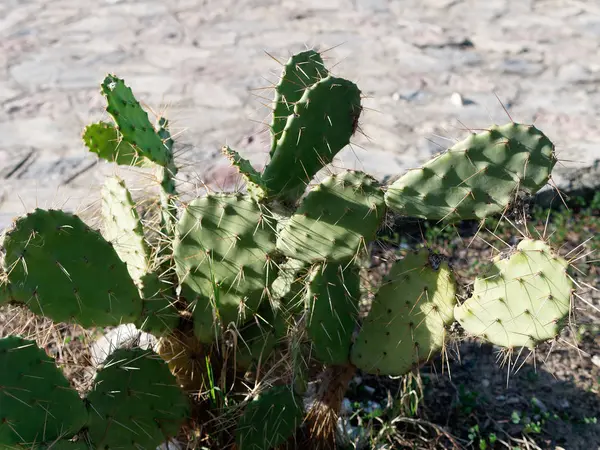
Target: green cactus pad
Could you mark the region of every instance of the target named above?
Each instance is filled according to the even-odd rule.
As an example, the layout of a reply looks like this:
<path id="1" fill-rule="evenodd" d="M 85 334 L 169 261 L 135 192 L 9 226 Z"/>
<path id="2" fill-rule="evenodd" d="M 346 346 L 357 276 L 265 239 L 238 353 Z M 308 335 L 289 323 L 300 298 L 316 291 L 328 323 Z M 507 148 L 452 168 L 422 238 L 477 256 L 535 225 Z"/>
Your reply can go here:
<path id="1" fill-rule="evenodd" d="M 445 326 L 453 322 L 453 308 L 455 304 L 455 284 L 454 277 L 446 262 L 425 250 L 418 253 L 412 253 L 395 263 L 375 297 L 372 307 L 352 348 L 351 360 L 354 365 L 366 372 L 384 375 L 404 375 L 436 354 L 444 345 L 446 334 Z"/>
<path id="2" fill-rule="evenodd" d="M 171 286 L 162 282 L 156 273 L 147 273 L 141 279 L 143 297 L 143 308 L 141 317 L 137 320 L 135 324 L 139 329 L 157 336 L 161 336 L 167 334 L 177 327 L 180 318 L 177 310 L 174 304 L 174 299 L 168 297 L 172 289 Z"/>
<path id="3" fill-rule="evenodd" d="M 361 92 L 355 84 L 343 79 L 329 76 L 306 89 L 300 100 L 294 105 L 294 114 L 289 116 L 284 130 L 278 141 L 270 162 L 264 170 L 262 178 L 271 196 L 281 198 L 289 202 L 296 200 L 303 192 L 317 172 L 331 162 L 338 152 L 348 144 L 355 130 L 355 126 L 361 111 Z"/>
<path id="4" fill-rule="evenodd" d="M 455 307 L 455 318 L 467 332 L 500 346 L 510 348 L 523 346 L 533 348 L 540 343 L 553 338 L 559 334 L 567 319 L 570 309 L 572 282 L 567 274 L 568 262 L 559 256 L 543 241 L 525 239 L 519 243 L 514 254 L 508 259 L 496 258 L 485 276 L 475 280 L 472 297 L 462 304 Z"/>
<path id="5" fill-rule="evenodd" d="M 374 238 L 384 214 L 384 195 L 376 180 L 361 172 L 348 171 L 340 174 L 331 176 L 312 189 L 276 240 L 278 249 L 287 256 L 307 262 L 314 262 L 326 260 L 338 262 L 350 260 Z"/>
<path id="6" fill-rule="evenodd" d="M 125 85 L 124 81 L 113 75 L 107 75 L 102 84 L 102 93 L 106 96 L 108 105 L 106 111 L 113 117 L 124 140 L 137 150 L 138 154 L 162 166 L 167 166 L 172 158 L 171 153 L 150 122 L 148 116 L 134 96 L 130 88 Z"/>
<path id="7" fill-rule="evenodd" d="M 262 393 L 247 405 L 239 422 L 236 434 L 236 442 L 238 450 L 269 450 L 283 444 L 294 435 L 296 428 L 301 424 L 303 417 L 303 408 L 302 399 L 295 394 L 290 386 L 275 386 Z"/>
<path id="8" fill-rule="evenodd" d="M 40 447 L 41 450 L 93 450 L 96 448 L 81 440 L 74 441 L 64 440 L 59 440 L 49 443 L 45 444 Z"/>
<path id="9" fill-rule="evenodd" d="M 112 125 L 104 122 L 100 122 L 89 125 L 85 129 L 82 137 L 85 144 L 90 151 L 97 154 L 99 158 L 119 165 L 141 167 L 149 167 L 152 163 L 140 155 L 134 147 L 122 140 L 117 129 Z"/>
<path id="10" fill-rule="evenodd" d="M 25 448 L 31 448 L 34 444 L 66 437 L 71 437 L 86 424 L 88 416 L 83 402 L 50 357 L 32 341 L 14 336 L 0 339 L 0 414 L 3 418 L 0 422 L 0 448 L 11 448 L 20 444 Z"/>
<path id="11" fill-rule="evenodd" d="M 241 328 L 237 337 L 236 360 L 236 365 L 239 370 L 248 370 L 254 363 L 263 362 L 270 356 L 277 343 L 277 338 L 281 333 L 285 333 L 286 327 L 285 320 L 281 314 L 275 314 L 269 302 L 264 302 L 260 307 L 257 313 L 245 324 Z"/>
<path id="12" fill-rule="evenodd" d="M 122 261 L 126 263 L 131 277 L 138 285 L 142 276 L 147 272 L 149 267 L 150 251 L 144 237 L 144 233 L 135 204 L 123 180 L 115 175 L 106 179 L 101 191 L 102 205 L 102 213 L 104 224 L 104 236 L 113 246 Z"/>
<path id="13" fill-rule="evenodd" d="M 163 442 L 177 434 L 190 413 L 190 407 L 187 397 L 177 384 L 176 380 L 169 370 L 167 363 L 154 353 L 138 349 L 119 349 L 111 354 L 97 373 L 93 389 L 87 397 L 90 411 L 89 435 L 96 448 L 127 448 L 154 449 Z"/>
<path id="14" fill-rule="evenodd" d="M 259 173 L 255 170 L 249 161 L 241 157 L 239 153 L 226 146 L 221 149 L 223 155 L 227 157 L 233 166 L 237 168 L 240 173 L 246 181 L 247 189 L 250 194 L 256 201 L 259 201 L 266 196 L 266 188 Z"/>
<path id="15" fill-rule="evenodd" d="M 275 249 L 275 223 L 256 202 L 241 194 L 209 195 L 208 197 L 193 200 L 186 208 L 179 222 L 174 249 L 175 262 L 179 279 L 200 297 L 194 310 L 195 322 L 210 324 L 210 329 L 197 329 L 199 337 L 214 336 L 213 321 L 211 309 L 215 308 L 221 323 L 226 327 L 229 322 L 242 323 L 256 310 L 263 299 L 267 297 L 270 285 L 277 275 L 277 268 L 271 259 Z"/>
<path id="16" fill-rule="evenodd" d="M 2 269 L 0 266 L 0 306 L 11 301 L 12 299 L 12 295 L 10 291 L 10 286 L 6 274 L 4 274 Z"/>
<path id="17" fill-rule="evenodd" d="M 283 132 L 289 116 L 294 113 L 294 106 L 302 97 L 306 89 L 327 76 L 328 72 L 319 53 L 313 50 L 308 50 L 291 56 L 285 65 L 275 91 L 273 117 L 271 125 L 272 141 L 270 154 L 271 158 L 277 146 L 277 143 Z"/>
<path id="18" fill-rule="evenodd" d="M 360 279 L 358 267 L 352 266 L 347 268 L 333 264 L 328 264 L 324 267 L 318 266 L 312 275 L 308 285 L 309 289 L 307 294 L 309 309 L 307 332 L 313 343 L 316 357 L 326 364 L 335 365 L 342 365 L 348 362 L 354 329 L 358 318 L 360 291 Z"/>
<path id="19" fill-rule="evenodd" d="M 84 327 L 111 326 L 132 322 L 142 313 L 142 302 L 137 289 L 129 275 L 126 264 L 120 260 L 114 248 L 97 232 L 90 228 L 76 216 L 61 211 L 36 209 L 34 212 L 18 219 L 6 235 L 3 245 L 6 251 L 4 262 L 14 300 L 24 303 L 36 314 L 45 316 L 56 322 L 75 322 Z"/>
<path id="20" fill-rule="evenodd" d="M 452 147 L 446 152 L 434 158 L 419 169 L 413 169 L 392 184 L 386 192 L 386 204 L 400 215 L 434 220 L 438 219 L 451 220 L 481 219 L 505 211 L 518 192 L 533 195 L 546 184 L 557 160 L 554 154 L 554 145 L 545 135 L 533 126 L 511 123 L 503 126 L 493 126 L 489 130 L 470 136 Z"/>

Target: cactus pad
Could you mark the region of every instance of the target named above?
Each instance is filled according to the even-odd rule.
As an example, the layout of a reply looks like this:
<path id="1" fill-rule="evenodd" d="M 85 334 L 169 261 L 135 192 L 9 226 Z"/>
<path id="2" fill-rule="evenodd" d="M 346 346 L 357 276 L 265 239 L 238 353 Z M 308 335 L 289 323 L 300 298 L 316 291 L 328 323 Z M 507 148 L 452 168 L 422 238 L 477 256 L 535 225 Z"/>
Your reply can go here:
<path id="1" fill-rule="evenodd" d="M 324 267 L 318 266 L 312 275 L 308 285 L 308 296 L 309 313 L 307 331 L 309 336 L 313 343 L 316 357 L 326 364 L 337 365 L 342 365 L 348 362 L 352 338 L 359 312 L 360 280 L 359 272 L 357 266 L 351 266 L 347 268 L 333 264 L 328 264 Z"/>
<path id="2" fill-rule="evenodd" d="M 0 448 L 11 448 L 21 443 L 25 448 L 32 448 L 33 444 L 65 437 L 70 438 L 86 424 L 88 416 L 83 402 L 50 357 L 32 341 L 14 336 L 0 339 L 0 409 L 2 417 L 0 424 Z"/>
<path id="3" fill-rule="evenodd" d="M 557 255 L 545 242 L 527 239 L 520 242 L 514 254 L 508 259 L 496 258 L 487 274 L 475 281 L 472 297 L 462 304 L 455 307 L 455 318 L 468 333 L 481 337 L 494 344 L 509 348 L 524 346 L 531 348 L 558 335 L 570 311 L 572 283 L 567 274 L 568 262 Z"/>
<path id="4" fill-rule="evenodd" d="M 236 442 L 238 450 L 268 450 L 283 444 L 293 435 L 297 427 L 301 424 L 303 417 L 303 408 L 302 399 L 295 394 L 290 386 L 275 386 L 262 393 L 246 406 L 244 413 L 239 422 L 236 435 Z"/>
<path id="5" fill-rule="evenodd" d="M 303 193 L 306 187 L 319 170 L 331 162 L 338 152 L 349 143 L 362 109 L 360 103 L 360 91 L 354 83 L 343 79 L 329 76 L 306 89 L 300 100 L 294 105 L 294 114 L 290 115 L 270 161 L 263 173 L 262 179 L 272 197 L 280 197 L 288 201 L 294 201 Z"/>
<path id="6" fill-rule="evenodd" d="M 89 125 L 85 129 L 82 138 L 88 149 L 92 152 L 98 155 L 98 157 L 107 161 L 126 166 L 146 167 L 152 164 L 147 159 L 142 157 L 133 146 L 122 140 L 117 129 L 112 125 L 104 122 L 100 122 Z"/>
<path id="7" fill-rule="evenodd" d="M 268 302 L 264 302 L 252 319 L 241 327 L 237 338 L 236 359 L 236 365 L 238 369 L 245 370 L 251 367 L 253 363 L 264 362 L 269 356 L 275 347 L 277 342 L 277 338 L 282 332 L 285 333 L 286 328 L 284 320 L 281 314 L 276 315 Z"/>
<path id="8" fill-rule="evenodd" d="M 87 397 L 90 408 L 90 416 L 89 435 L 96 448 L 136 448 L 153 449 L 179 432 L 180 428 L 191 412 L 187 397 L 177 384 L 166 363 L 154 353 L 138 349 L 119 349 L 111 354 L 97 373 L 93 389 Z"/>
<path id="9" fill-rule="evenodd" d="M 108 105 L 106 111 L 113 117 L 124 140 L 136 149 L 138 154 L 145 157 L 161 166 L 167 166 L 172 158 L 171 153 L 150 122 L 148 116 L 134 96 L 130 88 L 125 85 L 124 81 L 113 75 L 107 75 L 102 84 L 102 92 L 106 97 Z"/>
<path id="10" fill-rule="evenodd" d="M 212 323 L 212 317 L 208 317 L 209 309 L 215 308 L 221 322 L 226 327 L 230 321 L 237 322 L 239 316 L 242 324 L 247 314 L 255 312 L 263 298 L 267 297 L 270 284 L 277 275 L 277 269 L 270 259 L 275 249 L 275 222 L 263 211 L 259 205 L 248 197 L 240 194 L 227 194 L 225 195 L 212 195 L 194 200 L 188 205 L 179 222 L 176 240 L 174 244 L 174 253 L 178 276 L 181 282 L 200 296 L 194 311 L 195 318 Z M 198 330 L 200 339 L 207 335 L 204 331 Z M 206 320 L 199 318 L 200 314 L 205 316 Z M 207 333 L 214 338 L 214 332 Z"/>
<path id="11" fill-rule="evenodd" d="M 403 216 L 450 220 L 480 219 L 505 211 L 519 192 L 533 195 L 546 184 L 557 160 L 554 154 L 554 145 L 545 135 L 533 126 L 511 123 L 503 126 L 493 126 L 489 130 L 470 136 L 427 163 L 422 168 L 411 170 L 391 185 L 386 193 L 386 203 L 392 209 Z"/>
<path id="12" fill-rule="evenodd" d="M 140 219 L 130 193 L 126 187 L 124 181 L 115 175 L 107 178 L 101 191 L 102 203 L 102 213 L 104 224 L 104 237 L 112 244 L 122 261 L 126 263 L 131 277 L 138 285 L 142 276 L 148 271 L 150 252 L 144 237 L 144 233 Z"/>
<path id="13" fill-rule="evenodd" d="M 76 216 L 61 211 L 36 209 L 34 212 L 18 219 L 5 237 L 4 244 L 6 254 L 4 262 L 14 299 L 25 304 L 36 314 L 45 316 L 56 322 L 75 322 L 84 327 L 101 326 L 113 326 L 134 321 L 142 312 L 142 302 L 137 289 L 130 277 L 125 263 L 120 260 L 113 247 L 97 232 L 90 228 Z"/>
<path id="14" fill-rule="evenodd" d="M 271 126 L 272 140 L 270 156 L 273 156 L 277 143 L 286 125 L 288 117 L 294 113 L 294 109 L 295 103 L 301 99 L 306 89 L 327 76 L 328 72 L 319 53 L 313 50 L 308 50 L 291 56 L 285 65 L 275 92 L 273 116 Z"/>
<path id="15" fill-rule="evenodd" d="M 224 146 L 221 151 L 223 155 L 227 157 L 233 166 L 237 168 L 239 172 L 243 177 L 246 182 L 246 186 L 249 193 L 256 201 L 260 201 L 266 194 L 266 188 L 259 173 L 255 170 L 249 161 L 241 157 L 238 153 L 227 146 Z"/>
<path id="16" fill-rule="evenodd" d="M 169 298 L 169 293 L 172 287 L 162 282 L 156 273 L 148 273 L 141 278 L 143 303 L 143 308 L 141 317 L 137 320 L 135 324 L 139 329 L 157 336 L 161 336 L 170 332 L 176 328 L 179 322 L 179 314 L 174 304 L 174 299 Z"/>
<path id="17" fill-rule="evenodd" d="M 361 172 L 348 171 L 343 173 L 329 177 L 312 189 L 280 234 L 277 241 L 277 248 L 289 257 L 308 262 L 314 262 L 326 260 L 339 262 L 349 260 L 356 256 L 359 251 L 365 249 L 368 242 L 374 238 L 384 213 L 384 195 L 376 180 Z"/>
<path id="18" fill-rule="evenodd" d="M 405 374 L 438 352 L 444 345 L 446 334 L 445 326 L 453 322 L 453 308 L 455 304 L 455 283 L 454 278 L 446 262 L 439 260 L 437 255 L 430 255 L 426 249 L 416 253 L 412 253 L 395 263 L 375 297 L 370 311 L 352 349 L 351 358 L 352 363 L 366 372 L 397 376 Z"/>

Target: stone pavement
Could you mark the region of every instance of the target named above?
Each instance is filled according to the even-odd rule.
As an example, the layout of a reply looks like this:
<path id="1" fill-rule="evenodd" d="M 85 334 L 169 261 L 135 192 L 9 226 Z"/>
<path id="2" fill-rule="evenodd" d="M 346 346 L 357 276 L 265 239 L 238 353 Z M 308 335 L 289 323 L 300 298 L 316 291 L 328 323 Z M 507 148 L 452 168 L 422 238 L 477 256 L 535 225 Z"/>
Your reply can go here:
<path id="1" fill-rule="evenodd" d="M 264 162 L 268 139 L 261 121 L 268 120 L 269 91 L 257 89 L 276 81 L 280 67 L 265 51 L 282 60 L 306 47 L 333 48 L 326 53 L 336 74 L 355 81 L 367 97 L 360 126 L 366 135 L 341 154 L 339 165 L 367 170 L 378 177 L 403 173 L 466 134 L 464 127 L 475 129 L 509 121 L 494 93 L 497 94 L 516 121 L 534 123 L 557 144 L 558 153 L 567 168 L 591 167 L 600 157 L 600 3 L 596 0 L 302 0 L 96 0 L 0 0 L 0 228 L 6 226 L 14 216 L 36 206 L 76 208 L 96 202 L 103 174 L 116 171 L 112 165 L 95 164 L 96 158 L 86 152 L 80 138 L 84 125 L 105 117 L 98 85 L 109 71 L 124 79 L 137 96 L 155 111 L 166 111 L 176 133 L 186 167 L 180 178 L 190 192 L 201 178 L 217 184 L 224 181 L 225 164 L 217 151 L 225 142 L 258 163 Z"/>

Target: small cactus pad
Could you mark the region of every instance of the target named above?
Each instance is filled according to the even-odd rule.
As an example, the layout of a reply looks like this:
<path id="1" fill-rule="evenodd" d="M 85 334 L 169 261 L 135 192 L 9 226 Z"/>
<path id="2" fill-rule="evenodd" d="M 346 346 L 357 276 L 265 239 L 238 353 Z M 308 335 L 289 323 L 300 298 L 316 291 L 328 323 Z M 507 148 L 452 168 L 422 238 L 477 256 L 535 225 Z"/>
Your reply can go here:
<path id="1" fill-rule="evenodd" d="M 270 284 L 277 275 L 276 265 L 272 263 L 271 256 L 275 249 L 275 222 L 262 209 L 259 205 L 247 196 L 239 194 L 227 194 L 223 195 L 213 195 L 193 200 L 186 208 L 178 224 L 177 236 L 174 245 L 174 255 L 179 280 L 205 299 L 200 298 L 194 312 L 196 317 L 207 313 L 207 308 L 215 306 L 224 326 L 231 320 L 237 323 L 237 316 L 241 317 L 243 323 L 247 314 L 256 311 L 262 299 L 267 297 Z"/>
<path id="2" fill-rule="evenodd" d="M 32 341 L 13 336 L 0 339 L 0 448 L 15 448 L 19 443 L 25 448 L 31 448 L 34 444 L 66 437 L 70 438 L 86 424 L 88 416 L 83 402 L 50 357 Z"/>
<path id="3" fill-rule="evenodd" d="M 53 442 L 46 443 L 37 448 L 41 450 L 94 450 L 95 448 L 83 440 L 72 441 L 70 440 L 61 439 Z"/>
<path id="4" fill-rule="evenodd" d="M 292 55 L 284 67 L 278 84 L 275 91 L 273 117 L 271 125 L 272 140 L 270 156 L 272 157 L 277 145 L 277 142 L 281 136 L 286 125 L 288 117 L 294 113 L 294 109 L 295 103 L 301 99 L 306 89 L 327 76 L 328 72 L 319 53 L 313 50 L 309 50 Z"/>
<path id="5" fill-rule="evenodd" d="M 141 277 L 148 271 L 150 255 L 149 248 L 145 240 L 142 225 L 133 200 L 123 180 L 115 175 L 106 179 L 101 191 L 102 205 L 102 213 L 104 225 L 104 236 L 113 246 L 122 261 L 126 263 L 131 278 L 139 284 Z"/>
<path id="6" fill-rule="evenodd" d="M 481 219 L 506 210 L 518 192 L 533 195 L 546 184 L 557 160 L 554 153 L 554 145 L 544 134 L 533 126 L 511 123 L 503 126 L 493 126 L 489 130 L 470 136 L 436 157 L 419 169 L 413 169 L 392 184 L 386 192 L 386 203 L 394 211 L 404 216 L 450 220 Z"/>
<path id="7" fill-rule="evenodd" d="M 271 160 L 265 169 L 262 177 L 270 196 L 292 201 L 300 196 L 317 172 L 331 162 L 338 152 L 349 143 L 362 109 L 360 103 L 360 91 L 354 83 L 343 79 L 329 76 L 306 89 L 302 97 L 294 107 L 294 114 L 289 116 L 284 130 L 279 139 Z"/>
<path id="8" fill-rule="evenodd" d="M 276 316 L 269 302 L 264 302 L 260 307 L 257 313 L 245 324 L 240 329 L 237 337 L 236 360 L 236 367 L 241 370 L 246 370 L 251 367 L 253 363 L 264 362 L 269 356 L 275 347 L 277 340 L 277 335 L 282 331 L 285 333 L 286 328 L 285 323 L 281 314 Z"/>
<path id="9" fill-rule="evenodd" d="M 4 246 L 6 253 L 4 262 L 14 299 L 25 304 L 36 314 L 45 316 L 56 322 L 75 322 L 84 327 L 101 326 L 113 326 L 134 321 L 142 312 L 142 302 L 137 289 L 128 272 L 126 264 L 120 260 L 115 250 L 98 232 L 91 229 L 77 216 L 57 210 L 37 210 L 18 219 L 5 237 Z"/>
<path id="10" fill-rule="evenodd" d="M 494 344 L 509 348 L 525 346 L 531 348 L 558 335 L 564 325 L 570 310 L 572 283 L 567 274 L 568 262 L 557 255 L 544 241 L 525 239 L 519 243 L 514 254 L 507 259 L 495 258 L 488 274 L 475 280 L 472 297 L 462 304 L 455 307 L 455 318 L 465 330 L 472 335 L 481 337 Z"/>
<path id="11" fill-rule="evenodd" d="M 256 201 L 260 201 L 266 194 L 266 188 L 262 180 L 260 173 L 256 171 L 249 161 L 241 157 L 239 153 L 226 146 L 221 149 L 223 155 L 227 157 L 233 166 L 237 168 L 239 172 L 243 177 L 246 182 L 246 186 L 248 191 Z"/>
<path id="12" fill-rule="evenodd" d="M 439 351 L 444 345 L 446 334 L 445 326 L 453 322 L 453 308 L 455 304 L 455 279 L 447 264 L 439 256 L 423 250 L 417 253 L 410 253 L 403 259 L 395 263 L 375 297 L 371 309 L 353 346 L 351 354 L 352 363 L 366 372 L 384 375 L 404 375 Z"/>
<path id="13" fill-rule="evenodd" d="M 90 413 L 89 435 L 96 448 L 109 449 L 131 448 L 154 449 L 163 442 L 176 435 L 189 415 L 190 409 L 187 397 L 178 385 L 175 378 L 170 372 L 166 362 L 152 352 L 139 349 L 119 349 L 111 354 L 97 373 L 93 389 L 87 397 Z"/>
<path id="14" fill-rule="evenodd" d="M 124 140 L 136 149 L 139 154 L 162 166 L 167 166 L 171 159 L 171 153 L 150 122 L 148 116 L 134 96 L 130 88 L 125 85 L 124 81 L 113 75 L 107 75 L 101 86 L 102 92 L 106 97 L 108 105 L 106 111 L 113 117 Z"/>
<path id="15" fill-rule="evenodd" d="M 140 155 L 134 147 L 122 140 L 117 129 L 112 125 L 104 122 L 100 122 L 89 125 L 85 129 L 82 138 L 88 149 L 92 152 L 97 154 L 99 158 L 121 165 L 128 166 L 145 167 L 152 163 Z"/>
<path id="16" fill-rule="evenodd" d="M 148 273 L 141 278 L 143 305 L 142 316 L 134 323 L 139 329 L 157 336 L 161 336 L 170 332 L 176 328 L 179 322 L 179 314 L 174 304 L 174 299 L 170 298 L 171 286 L 162 282 L 156 273 Z"/>
<path id="17" fill-rule="evenodd" d="M 359 310 L 360 282 L 358 267 L 350 266 L 344 270 L 344 267 L 328 263 L 325 267 L 319 266 L 314 271 L 309 282 L 307 295 L 308 299 L 309 311 L 307 331 L 309 336 L 313 343 L 316 357 L 326 364 L 335 365 L 342 365 L 348 362 L 352 340 L 352 336 L 355 328 Z"/>
<path id="18" fill-rule="evenodd" d="M 283 444 L 294 434 L 297 427 L 301 424 L 303 417 L 303 408 L 302 399 L 295 394 L 290 386 L 275 386 L 262 393 L 247 405 L 239 422 L 236 434 L 236 442 L 238 450 L 269 450 Z"/>
<path id="19" fill-rule="evenodd" d="M 339 262 L 349 260 L 356 256 L 359 251 L 365 249 L 368 242 L 374 238 L 384 213 L 384 195 L 376 180 L 361 172 L 348 171 L 337 175 L 330 176 L 311 190 L 277 239 L 277 248 L 287 256 L 307 262 L 314 262 L 326 260 Z"/>

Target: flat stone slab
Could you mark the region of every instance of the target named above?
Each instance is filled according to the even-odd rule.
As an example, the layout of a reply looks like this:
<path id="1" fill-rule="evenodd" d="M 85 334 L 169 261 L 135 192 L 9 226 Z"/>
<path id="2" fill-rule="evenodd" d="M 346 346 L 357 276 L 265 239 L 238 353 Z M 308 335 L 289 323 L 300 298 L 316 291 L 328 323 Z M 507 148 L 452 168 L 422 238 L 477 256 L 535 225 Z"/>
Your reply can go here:
<path id="1" fill-rule="evenodd" d="M 334 166 L 363 169 L 381 179 L 404 173 L 475 129 L 510 121 L 496 94 L 516 122 L 534 123 L 555 142 L 562 162 L 556 182 L 600 161 L 600 6 L 593 2 L 489 0 L 481 3 L 462 0 L 408 0 L 396 3 L 379 0 L 310 0 L 304 1 L 224 0 L 216 3 L 193 0 L 100 0 L 92 7 L 76 0 L 3 0 L 0 7 L 0 229 L 9 224 L 11 219 L 36 205 L 55 205 L 76 211 L 97 205 L 103 174 L 123 170 L 96 163 L 93 155 L 87 154 L 80 137 L 85 124 L 106 118 L 98 86 L 108 72 L 123 78 L 150 110 L 167 115 L 177 136 L 182 171 L 180 188 L 186 195 L 197 195 L 201 180 L 214 188 L 231 181 L 231 174 L 218 151 L 225 142 L 259 165 L 265 162 L 269 137 L 263 122 L 269 122 L 270 91 L 263 89 L 277 80 L 281 66 L 264 52 L 283 62 L 293 53 L 313 46 L 324 51 L 335 74 L 356 81 L 363 92 L 365 109 L 354 144 L 340 154 Z M 132 179 L 149 186 L 151 177 L 125 174 Z"/>

